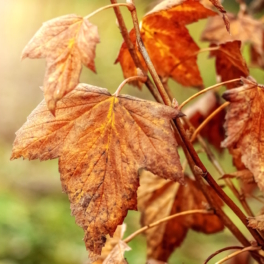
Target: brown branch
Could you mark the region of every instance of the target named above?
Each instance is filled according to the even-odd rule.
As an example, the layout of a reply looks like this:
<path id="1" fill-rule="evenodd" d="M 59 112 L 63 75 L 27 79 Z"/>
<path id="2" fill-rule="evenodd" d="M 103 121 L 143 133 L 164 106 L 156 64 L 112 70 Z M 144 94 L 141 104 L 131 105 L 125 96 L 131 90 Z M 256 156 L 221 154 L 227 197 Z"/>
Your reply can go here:
<path id="1" fill-rule="evenodd" d="M 198 209 L 196 210 L 191 210 L 182 212 L 172 215 L 168 217 L 166 217 L 148 225 L 141 228 L 133 233 L 125 239 L 123 240 L 125 243 L 129 243 L 133 238 L 149 229 L 161 224 L 162 223 L 166 222 L 177 217 L 192 214 L 213 214 L 213 211 L 211 211 Z"/>
<path id="2" fill-rule="evenodd" d="M 119 94 L 124 86 L 128 83 L 134 81 L 138 80 L 144 83 L 145 82 L 147 81 L 147 76 L 132 76 L 134 77 L 130 77 L 126 79 L 121 83 L 116 91 L 113 95 L 114 96 L 119 96 Z"/>
<path id="3" fill-rule="evenodd" d="M 206 92 L 217 88 L 223 85 L 241 80 L 240 78 L 236 79 L 235 79 L 227 81 L 220 83 L 214 85 L 204 89 L 198 92 L 190 97 L 182 103 L 179 107 L 179 109 L 181 109 L 188 103 L 200 95 Z"/>
<path id="4" fill-rule="evenodd" d="M 157 88 L 162 99 L 166 106 L 167 105 L 171 105 L 171 102 L 163 85 L 158 75 L 145 47 L 143 42 L 141 38 L 140 31 L 137 14 L 136 9 L 135 7 L 135 9 L 131 11 L 132 18 L 136 36 L 138 46 L 139 50 L 142 55 L 150 73 Z M 133 4 L 135 6 L 133 0 L 129 0 L 129 3 Z"/>
<path id="5" fill-rule="evenodd" d="M 121 33 L 124 40 L 126 44 L 130 54 L 134 62 L 136 67 L 141 69 L 145 76 L 147 73 L 144 69 L 140 61 L 136 52 L 136 50 L 130 38 L 123 18 L 119 7 L 114 7 L 114 9 L 118 22 Z M 153 84 L 151 80 L 148 78 L 149 79 L 145 83 L 151 93 L 157 102 L 162 103 L 163 103 L 161 98 L 156 88 Z M 115 0 L 110 0 L 112 4 L 116 4 L 118 2 Z"/>

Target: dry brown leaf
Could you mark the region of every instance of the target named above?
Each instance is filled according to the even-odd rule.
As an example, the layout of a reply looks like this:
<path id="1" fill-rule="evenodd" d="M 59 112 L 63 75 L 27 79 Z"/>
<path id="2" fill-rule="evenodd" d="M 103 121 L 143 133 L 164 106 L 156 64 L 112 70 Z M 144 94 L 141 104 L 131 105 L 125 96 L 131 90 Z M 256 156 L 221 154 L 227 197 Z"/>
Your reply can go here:
<path id="1" fill-rule="evenodd" d="M 262 231 L 264 230 L 264 215 L 258 215 L 260 216 L 252 217 L 248 217 L 248 226 L 254 228 L 254 229 L 258 229 Z"/>
<path id="2" fill-rule="evenodd" d="M 227 32 L 230 34 L 230 22 L 227 15 L 226 16 L 226 11 L 221 3 L 221 0 L 209 0 L 219 11 L 220 12 L 221 12 L 223 16 L 223 20 L 226 27 Z"/>
<path id="3" fill-rule="evenodd" d="M 202 97 L 185 110 L 184 109 L 184 113 L 190 121 L 195 128 L 196 128 L 215 110 L 221 105 L 219 98 L 217 94 L 211 91 L 209 91 Z M 225 131 L 223 127 L 225 115 L 225 110 L 223 110 L 217 114 L 200 133 L 203 137 L 208 139 L 208 140 L 218 151 L 222 152 L 221 143 L 224 139 L 225 135 Z"/>
<path id="4" fill-rule="evenodd" d="M 261 190 L 264 190 L 264 168 L 263 164 L 264 156 L 263 158 L 264 149 L 263 125 L 264 115 L 263 111 L 264 93 L 264 87 L 258 84 L 250 78 L 246 79 L 243 78 L 244 85 L 234 89 L 226 91 L 223 96 L 225 100 L 229 101 L 230 105 L 227 112 L 225 125 L 227 137 L 222 144 L 222 146 L 227 148 L 236 149 L 239 154 L 241 154 L 241 159 L 244 165 L 253 173 L 255 180 Z"/>
<path id="5" fill-rule="evenodd" d="M 95 255 L 94 257 L 98 259 L 92 264 L 103 264 L 108 255 L 110 254 L 115 247 L 122 239 L 124 235 L 126 229 L 126 225 L 124 222 L 123 225 L 119 225 L 116 230 L 112 238 L 108 234 L 107 238 L 106 243 L 102 250 L 101 256 Z M 123 247 L 126 249 L 127 249 L 127 247 Z M 90 255 L 91 260 L 93 257 L 91 258 L 91 254 Z M 122 246 L 119 247 L 122 248 Z"/>
<path id="6" fill-rule="evenodd" d="M 94 62 L 96 45 L 99 43 L 99 37 L 97 27 L 89 22 L 87 19 L 71 14 L 73 15 L 67 15 L 53 19 L 42 24 L 42 26 L 26 46 L 22 53 L 22 58 L 46 58 L 47 62 L 47 68 L 43 88 L 46 102 L 50 111 L 55 112 L 56 104 L 61 98 L 71 91 L 78 85 L 80 73 L 82 68 L 82 64 L 94 71 L 95 71 L 95 67 Z"/>
<path id="7" fill-rule="evenodd" d="M 219 45 L 219 49 L 210 52 L 210 56 L 215 57 L 216 59 L 216 70 L 217 74 L 222 82 L 242 77 L 246 77 L 250 74 L 246 63 L 241 53 L 241 41 L 231 41 L 233 42 L 228 42 Z M 234 82 L 226 85 L 229 89 L 235 87 L 237 87 L 242 84 L 239 80 L 238 82 Z M 211 47 L 215 47 L 217 45 L 212 44 Z"/>
<path id="8" fill-rule="evenodd" d="M 236 16 L 230 13 L 227 13 L 227 16 L 230 22 L 230 28 L 231 34 L 229 34 L 223 26 L 221 17 L 217 16 L 208 19 L 207 25 L 202 35 L 202 40 L 210 42 L 217 45 L 222 44 L 228 41 L 232 41 L 237 40 L 241 41 L 243 45 L 246 43 L 251 43 L 258 52 L 261 53 L 263 43 L 262 36 L 262 22 L 254 19 L 250 16 L 245 14 L 240 13 Z"/>
<path id="9" fill-rule="evenodd" d="M 68 194 L 71 204 L 72 213 L 76 218 L 76 223 L 85 230 L 85 242 L 87 249 L 96 254 L 100 254 L 107 234 L 114 235 L 117 225 L 121 224 L 129 209 L 136 210 L 137 206 L 138 170 L 143 167 L 167 179 L 183 181 L 182 169 L 177 151 L 177 144 L 170 123 L 171 118 L 175 118 L 178 113 L 177 109 L 156 103 L 142 100 L 126 95 L 122 95 L 118 97 L 113 96 L 105 89 L 83 84 L 78 85 L 78 87 L 58 102 L 56 118 L 51 114 L 43 100 L 30 115 L 27 121 L 17 133 L 12 154 L 12 159 L 21 157 L 31 159 L 47 160 L 59 157 L 59 168 L 63 189 Z"/>
<path id="10" fill-rule="evenodd" d="M 149 172 L 143 172 L 140 178 L 140 187 L 138 190 L 138 203 L 139 209 L 142 213 L 141 223 L 144 226 L 166 217 L 170 215 L 189 210 L 198 209 L 205 209 L 207 205 L 207 201 L 197 186 L 196 182 L 186 177 L 186 186 L 180 186 L 178 183 L 168 182 L 156 176 Z M 191 229 L 209 234 L 223 230 L 224 227 L 218 217 L 214 215 L 194 214 L 196 215 L 190 215 L 182 216 L 161 224 L 148 230 L 146 233 L 147 239 L 147 254 L 149 259 L 154 259 L 166 262 L 170 255 L 183 241 L 189 229 Z M 222 202 L 216 197 L 217 202 L 222 206 Z M 211 191 L 210 186 L 207 190 Z"/>
<path id="11" fill-rule="evenodd" d="M 203 83 L 196 60 L 199 48 L 190 35 L 185 25 L 207 17 L 216 15 L 216 13 L 204 7 L 199 1 L 191 0 L 174 0 L 170 1 L 163 1 L 143 17 L 141 28 L 141 36 L 147 50 L 157 72 L 161 78 L 170 77 L 184 86 L 202 87 Z M 120 62 L 125 78 L 136 75 L 136 68 L 127 48 L 125 43 L 123 43 L 120 50 L 116 63 Z M 137 48 L 134 29 L 130 33 L 130 37 L 136 48 Z M 137 49 L 137 53 L 144 68 L 148 70 L 142 58 Z"/>

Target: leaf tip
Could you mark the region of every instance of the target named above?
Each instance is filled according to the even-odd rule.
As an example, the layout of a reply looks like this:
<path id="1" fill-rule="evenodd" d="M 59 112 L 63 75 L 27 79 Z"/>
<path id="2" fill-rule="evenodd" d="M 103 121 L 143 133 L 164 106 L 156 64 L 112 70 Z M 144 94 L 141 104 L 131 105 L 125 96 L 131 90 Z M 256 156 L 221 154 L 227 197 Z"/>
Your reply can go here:
<path id="1" fill-rule="evenodd" d="M 56 105 L 57 101 L 57 100 L 52 99 L 47 101 L 47 106 L 49 110 L 55 118 Z"/>

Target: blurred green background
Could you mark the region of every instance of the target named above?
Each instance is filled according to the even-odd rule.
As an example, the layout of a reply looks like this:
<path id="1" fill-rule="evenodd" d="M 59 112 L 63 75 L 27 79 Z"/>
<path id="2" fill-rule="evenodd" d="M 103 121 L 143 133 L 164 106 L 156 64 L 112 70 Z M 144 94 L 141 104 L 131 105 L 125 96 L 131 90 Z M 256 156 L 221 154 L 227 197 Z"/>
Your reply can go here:
<path id="1" fill-rule="evenodd" d="M 0 220 L 0 264 L 31 264 L 36 263 L 45 264 L 50 263 L 61 264 L 87 263 L 87 253 L 82 240 L 83 232 L 75 223 L 74 219 L 71 215 L 68 197 L 62 193 L 57 165 L 57 160 L 43 162 L 35 161 L 9 160 L 15 133 L 25 121 L 29 114 L 43 98 L 42 91 L 38 88 L 42 85 L 45 69 L 45 60 L 30 60 L 20 61 L 21 51 L 43 22 L 58 16 L 73 13 L 83 16 L 104 5 L 109 4 L 108 0 L 44 0 L 0 0 L 0 82 Z M 113 93 L 124 78 L 119 65 L 113 64 L 117 55 L 122 39 L 117 27 L 113 10 L 107 10 L 91 18 L 91 22 L 98 25 L 101 41 L 97 48 L 96 61 L 97 75 L 84 68 L 80 81 L 107 88 Z M 216 250 L 226 246 L 239 244 L 226 229 L 223 233 L 208 236 L 190 231 L 187 238 L 179 249 L 171 256 L 170 263 L 201 263 L 205 258 Z M 145 258 L 146 247 L 144 237 L 140 236 L 129 243 L 133 250 L 125 254 L 130 263 L 145 263 Z M 205 87 L 214 84 L 216 79 L 213 59 L 208 59 L 208 54 L 202 53 L 199 57 L 199 65 L 204 79 Z M 171 80 L 170 85 L 176 98 L 180 102 L 191 95 L 196 90 L 183 88 Z M 139 221 L 140 213 L 130 211 L 125 222 L 129 225 L 125 236 L 139 228 Z M 207 47 L 208 43 L 202 43 L 198 40 L 206 21 L 200 22 L 189 26 L 192 35 L 201 47 Z M 141 91 L 131 86 L 126 86 L 123 92 L 143 98 L 154 100 L 145 88 Z M 143 15 L 150 6 L 152 0 L 136 0 L 139 17 Z M 226 171 L 234 171 L 231 160 L 226 151 L 221 157 L 221 162 Z M 250 72 L 259 82 L 263 84 L 263 71 L 255 69 Z M 226 1 L 226 8 L 235 12 L 237 8 L 235 1 Z M 127 22 L 128 28 L 133 27 L 128 12 L 123 8 L 122 10 Z M 261 204 L 250 200 L 255 212 L 261 209 Z M 210 165 L 203 157 L 211 172 L 216 173 Z M 244 231 L 240 222 L 232 216 L 240 228 Z M 248 61 L 248 47 L 243 52 Z"/>

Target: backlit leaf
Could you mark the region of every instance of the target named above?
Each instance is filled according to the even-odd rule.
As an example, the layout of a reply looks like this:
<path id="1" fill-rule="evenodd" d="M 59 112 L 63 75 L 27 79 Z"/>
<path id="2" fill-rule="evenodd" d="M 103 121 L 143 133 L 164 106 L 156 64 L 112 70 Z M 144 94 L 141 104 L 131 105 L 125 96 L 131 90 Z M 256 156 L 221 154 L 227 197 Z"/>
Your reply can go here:
<path id="1" fill-rule="evenodd" d="M 186 178 L 186 186 L 180 186 L 179 183 L 168 182 L 156 176 L 149 172 L 143 172 L 140 178 L 140 187 L 138 190 L 138 203 L 139 209 L 142 213 L 141 224 L 144 226 L 171 215 L 188 210 L 201 209 L 205 209 L 208 204 L 202 193 L 197 186 L 196 182 L 187 177 Z M 146 232 L 147 242 L 147 254 L 149 259 L 154 259 L 162 261 L 167 261 L 172 252 L 182 243 L 189 229 L 191 229 L 208 234 L 214 233 L 223 230 L 224 226 L 217 216 L 213 215 L 197 214 L 182 216 L 175 218 L 150 229 Z M 219 198 L 214 196 L 221 207 L 223 205 Z M 212 191 L 210 187 L 208 187 L 208 191 Z"/>
<path id="2" fill-rule="evenodd" d="M 49 109 L 54 113 L 57 101 L 71 91 L 78 85 L 80 73 L 82 68 L 82 64 L 94 71 L 95 71 L 95 67 L 94 62 L 96 45 L 99 43 L 99 37 L 97 27 L 92 24 L 85 18 L 74 15 L 66 15 L 51 20 L 44 23 L 27 45 L 23 51 L 22 58 L 46 58 L 47 62 L 47 68 L 43 86 L 45 98 Z"/>
<path id="3" fill-rule="evenodd" d="M 158 74 L 161 77 L 170 77 L 184 86 L 202 87 L 203 83 L 196 60 L 199 48 L 190 35 L 185 25 L 195 22 L 201 19 L 216 15 L 216 13 L 204 7 L 199 1 L 193 0 L 176 0 L 172 1 L 163 1 L 143 17 L 141 24 L 141 37 Z M 120 62 L 125 78 L 136 75 L 136 68 L 127 48 L 125 43 L 123 43 L 120 50 L 116 63 Z M 130 33 L 131 39 L 137 49 L 134 29 Z M 148 70 L 141 56 L 137 50 L 140 59 L 145 69 Z"/>
<path id="4" fill-rule="evenodd" d="M 261 190 L 264 190 L 264 173 L 263 166 L 264 140 L 263 127 L 264 114 L 263 110 L 264 94 L 264 87 L 251 79 L 243 79 L 244 84 L 243 86 L 226 91 L 223 96 L 225 100 L 229 101 L 230 105 L 227 112 L 225 125 L 227 137 L 222 144 L 223 147 L 231 148 L 235 148 L 237 153 L 241 154 L 241 160 L 246 167 L 252 172 L 258 185 Z"/>
<path id="5" fill-rule="evenodd" d="M 177 116 L 178 111 L 174 108 L 124 95 L 117 97 L 113 96 L 105 89 L 83 84 L 79 84 L 77 88 L 59 101 L 57 107 L 56 118 L 51 114 L 43 100 L 30 115 L 27 121 L 17 133 L 12 154 L 12 159 L 21 157 L 29 159 L 38 159 L 43 160 L 59 158 L 59 168 L 63 190 L 68 194 L 71 204 L 72 213 L 76 219 L 76 223 L 84 229 L 85 233 L 84 239 L 87 249 L 96 254 L 100 254 L 107 234 L 113 235 L 118 225 L 122 223 L 129 209 L 137 210 L 137 196 L 136 192 L 139 185 L 139 177 L 138 172 L 142 167 L 162 177 L 175 181 L 183 181 L 182 169 L 177 151 L 177 144 L 169 121 Z"/>

